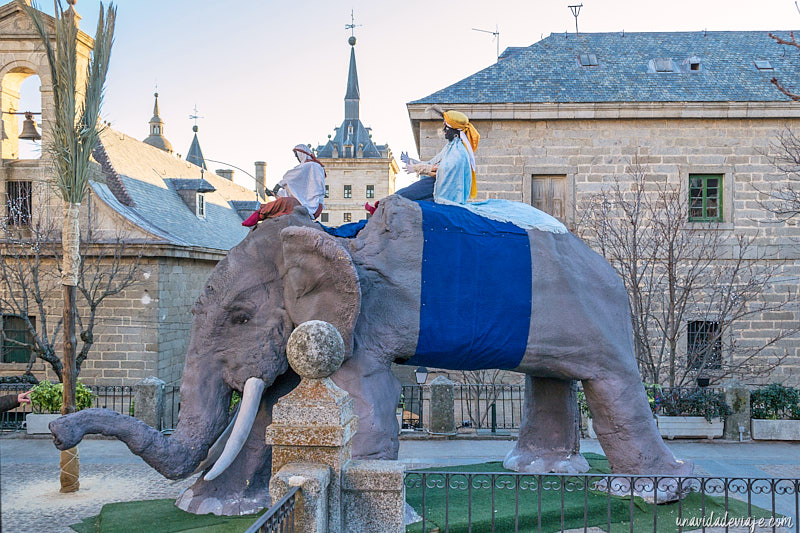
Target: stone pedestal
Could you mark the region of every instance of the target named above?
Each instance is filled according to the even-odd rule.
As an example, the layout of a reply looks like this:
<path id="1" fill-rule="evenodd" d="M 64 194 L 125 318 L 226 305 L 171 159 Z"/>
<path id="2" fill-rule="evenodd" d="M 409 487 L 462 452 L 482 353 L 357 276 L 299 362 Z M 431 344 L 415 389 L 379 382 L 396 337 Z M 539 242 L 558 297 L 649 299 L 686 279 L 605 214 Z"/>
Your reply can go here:
<path id="1" fill-rule="evenodd" d="M 454 383 L 450 380 L 443 376 L 439 376 L 430 383 L 430 398 L 429 409 L 430 413 L 429 424 L 430 432 L 436 434 L 454 434 L 456 430 L 455 424 L 454 407 Z"/>
<path id="2" fill-rule="evenodd" d="M 405 500 L 404 465 L 395 461 L 351 461 L 345 468 L 342 479 L 342 510 L 345 529 L 348 533 L 370 533 L 379 531 L 383 533 L 403 533 L 405 529 Z"/>
<path id="3" fill-rule="evenodd" d="M 726 418 L 724 426 L 723 438 L 727 440 L 739 440 L 740 436 L 740 428 L 743 428 L 741 435 L 742 440 L 751 440 L 751 427 L 750 420 L 751 416 L 750 399 L 750 392 L 748 388 L 737 382 L 733 381 L 726 384 L 723 388 L 723 392 L 726 402 L 733 412 Z"/>
<path id="4" fill-rule="evenodd" d="M 300 463 L 292 463 L 284 467 L 271 478 L 269 491 L 272 501 L 276 502 L 295 486 L 301 488 L 296 496 L 294 526 L 294 530 L 306 533 L 322 533 L 328 531 L 328 490 L 331 479 L 331 469 L 324 465 Z"/>
<path id="5" fill-rule="evenodd" d="M 296 463 L 323 465 L 330 469 L 330 481 L 327 492 L 328 532 L 335 533 L 343 532 L 341 512 L 341 472 L 351 458 L 351 439 L 357 428 L 357 418 L 354 413 L 353 400 L 328 377 L 340 367 L 344 354 L 344 343 L 334 327 L 324 322 L 310 321 L 299 326 L 292 334 L 287 345 L 287 355 L 291 366 L 303 379 L 298 387 L 278 401 L 273 410 L 273 422 L 266 430 L 266 442 L 272 445 L 272 465 L 273 481 L 269 487 L 273 498 L 280 497 L 282 478 L 290 475 L 297 468 Z"/>
<path id="6" fill-rule="evenodd" d="M 145 423 L 160 431 L 164 407 L 164 390 L 165 382 L 155 376 L 150 376 L 138 382 L 134 385 L 134 416 Z"/>

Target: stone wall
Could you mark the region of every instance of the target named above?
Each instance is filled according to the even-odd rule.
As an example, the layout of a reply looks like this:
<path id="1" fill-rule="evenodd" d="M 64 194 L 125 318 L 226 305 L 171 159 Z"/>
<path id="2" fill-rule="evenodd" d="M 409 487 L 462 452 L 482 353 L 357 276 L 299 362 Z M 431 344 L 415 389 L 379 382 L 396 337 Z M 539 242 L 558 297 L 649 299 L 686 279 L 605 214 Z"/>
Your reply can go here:
<path id="1" fill-rule="evenodd" d="M 395 182 L 396 166 L 393 159 L 321 159 L 327 171 L 326 183 L 329 188 L 329 196 L 324 202 L 325 208 L 323 212 L 328 214 L 328 221 L 322 223 L 332 226 L 337 226 L 346 223 L 343 218 L 344 213 L 351 213 L 353 223 L 366 217 L 367 213 L 364 208 L 365 201 L 372 203 L 394 192 L 395 188 Z M 374 185 L 374 198 L 366 198 L 366 185 Z M 344 198 L 344 185 L 351 185 L 352 198 L 348 199 Z"/>
<path id="2" fill-rule="evenodd" d="M 734 109 L 721 110 L 714 106 L 699 106 L 692 114 L 675 106 L 653 104 L 647 109 L 607 109 L 608 119 L 590 118 L 601 113 L 588 109 L 583 115 L 577 108 L 571 113 L 549 108 L 539 113 L 532 104 L 526 112 L 494 112 L 475 106 L 464 109 L 482 135 L 477 155 L 478 199 L 501 198 L 532 203 L 532 183 L 535 176 L 561 176 L 565 181 L 565 222 L 573 230 L 579 218 L 581 206 L 594 194 L 611 185 L 616 178 L 625 182 L 627 169 L 634 157 L 645 167 L 648 181 L 681 184 L 686 191 L 689 173 L 723 174 L 723 222 L 717 227 L 723 232 L 753 236 L 760 252 L 782 263 L 778 282 L 765 289 L 764 301 L 780 301 L 796 288 L 796 281 L 800 275 L 797 219 L 779 222 L 758 203 L 766 191 L 785 182 L 785 177 L 774 169 L 768 154 L 779 133 L 788 126 L 797 130 L 800 120 L 781 110 L 766 109 L 758 113 Z M 784 310 L 766 313 L 738 324 L 732 333 L 743 347 L 761 346 L 780 330 L 796 327 L 800 312 Z M 788 353 L 788 359 L 766 381 L 779 381 L 789 384 L 800 384 L 800 337 L 779 341 L 772 353 Z M 440 121 L 423 119 L 415 123 L 422 159 L 430 158 L 441 149 Z M 412 120 L 426 117 L 411 107 Z M 538 112 L 542 120 L 514 117 L 536 116 Z M 725 118 L 728 116 L 749 116 L 753 118 Z M 701 118 L 705 113 L 714 118 Z"/>
<path id="3" fill-rule="evenodd" d="M 177 384 L 181 377 L 190 335 L 190 330 L 192 317 L 191 310 L 195 302 L 200 295 L 207 279 L 216 264 L 212 261 L 170 258 L 161 258 L 158 265 L 158 285 L 159 289 L 158 314 L 159 333 L 158 338 L 159 355 L 157 376 L 169 384 Z"/>

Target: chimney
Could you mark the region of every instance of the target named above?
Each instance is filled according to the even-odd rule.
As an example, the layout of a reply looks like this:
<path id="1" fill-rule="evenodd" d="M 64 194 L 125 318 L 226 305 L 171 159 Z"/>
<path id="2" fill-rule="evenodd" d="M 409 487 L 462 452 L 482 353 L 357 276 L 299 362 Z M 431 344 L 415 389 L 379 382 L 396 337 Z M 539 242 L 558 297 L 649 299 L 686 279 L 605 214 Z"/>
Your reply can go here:
<path id="1" fill-rule="evenodd" d="M 233 181 L 233 178 L 234 170 L 230 169 L 217 169 L 216 172 L 217 175 L 227 180 L 232 181 Z"/>
<path id="2" fill-rule="evenodd" d="M 266 186 L 266 168 L 267 164 L 263 161 L 257 161 L 254 163 L 255 167 L 255 172 L 256 186 L 259 197 L 263 198 L 265 193 L 264 193 Z"/>

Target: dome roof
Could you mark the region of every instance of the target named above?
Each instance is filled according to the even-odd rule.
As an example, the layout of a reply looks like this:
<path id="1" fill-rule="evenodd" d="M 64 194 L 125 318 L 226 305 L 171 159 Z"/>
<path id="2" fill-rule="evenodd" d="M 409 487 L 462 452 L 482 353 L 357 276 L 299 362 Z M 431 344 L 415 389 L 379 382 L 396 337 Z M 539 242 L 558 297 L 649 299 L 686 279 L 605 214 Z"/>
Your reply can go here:
<path id="1" fill-rule="evenodd" d="M 168 152 L 173 153 L 173 148 L 171 144 L 164 136 L 160 135 L 151 135 L 142 141 L 145 143 L 152 146 Z"/>

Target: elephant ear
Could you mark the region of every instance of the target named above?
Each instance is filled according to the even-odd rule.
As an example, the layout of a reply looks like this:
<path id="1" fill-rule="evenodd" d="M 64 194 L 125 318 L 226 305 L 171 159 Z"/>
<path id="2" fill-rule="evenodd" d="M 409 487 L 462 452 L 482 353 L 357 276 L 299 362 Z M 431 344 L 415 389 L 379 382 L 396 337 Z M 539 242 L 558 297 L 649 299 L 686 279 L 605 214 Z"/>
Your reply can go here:
<path id="1" fill-rule="evenodd" d="M 336 240 L 322 231 L 306 227 L 286 227 L 280 233 L 286 271 L 284 279 L 284 302 L 290 318 L 297 325 L 309 320 L 322 320 L 333 324 L 342 335 L 345 345 L 345 359 L 352 354 L 354 327 L 360 311 L 361 295 L 358 275 L 350 255 Z"/>

